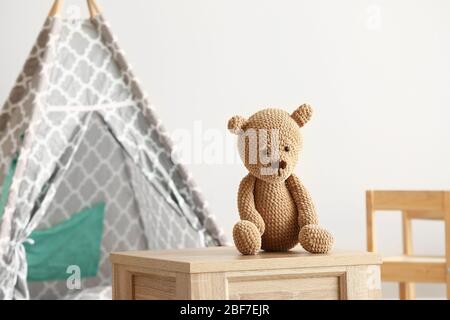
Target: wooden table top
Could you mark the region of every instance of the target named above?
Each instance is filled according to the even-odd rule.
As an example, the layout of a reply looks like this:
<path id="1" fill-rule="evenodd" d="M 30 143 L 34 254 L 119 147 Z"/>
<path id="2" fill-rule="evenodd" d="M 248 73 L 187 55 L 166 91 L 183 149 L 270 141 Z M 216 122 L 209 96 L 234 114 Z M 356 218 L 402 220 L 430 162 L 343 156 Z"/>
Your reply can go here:
<path id="1" fill-rule="evenodd" d="M 177 272 L 192 273 L 236 271 L 280 269 L 289 268 L 304 268 L 361 265 L 377 265 L 381 264 L 381 258 L 377 253 L 361 252 L 356 252 L 335 250 L 328 254 L 310 254 L 299 247 L 287 252 L 261 252 L 260 254 L 252 256 L 243 256 L 233 247 L 211 247 L 207 248 L 151 251 L 135 251 L 111 253 L 110 259 L 113 264 L 117 264 L 140 267 Z"/>

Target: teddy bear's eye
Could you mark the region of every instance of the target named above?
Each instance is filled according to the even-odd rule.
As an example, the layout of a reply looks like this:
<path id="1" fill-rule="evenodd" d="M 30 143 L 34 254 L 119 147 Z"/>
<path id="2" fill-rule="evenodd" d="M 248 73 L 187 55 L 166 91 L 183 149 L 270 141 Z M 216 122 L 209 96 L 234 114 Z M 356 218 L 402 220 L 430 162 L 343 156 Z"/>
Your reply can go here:
<path id="1" fill-rule="evenodd" d="M 289 146 L 285 146 L 284 149 L 287 153 L 288 152 L 290 151 L 290 147 Z"/>

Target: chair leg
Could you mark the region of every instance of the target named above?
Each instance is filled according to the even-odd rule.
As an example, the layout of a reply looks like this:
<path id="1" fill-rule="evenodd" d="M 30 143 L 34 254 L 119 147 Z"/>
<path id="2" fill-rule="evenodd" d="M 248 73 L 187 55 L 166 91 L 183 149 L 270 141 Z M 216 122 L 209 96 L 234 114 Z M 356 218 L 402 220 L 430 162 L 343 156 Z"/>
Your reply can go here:
<path id="1" fill-rule="evenodd" d="M 404 282 L 406 283 L 399 283 L 399 292 L 400 300 L 414 300 L 415 298 L 415 287 L 414 283 L 408 282 Z"/>
<path id="2" fill-rule="evenodd" d="M 450 276 L 447 272 L 447 299 L 450 300 Z"/>

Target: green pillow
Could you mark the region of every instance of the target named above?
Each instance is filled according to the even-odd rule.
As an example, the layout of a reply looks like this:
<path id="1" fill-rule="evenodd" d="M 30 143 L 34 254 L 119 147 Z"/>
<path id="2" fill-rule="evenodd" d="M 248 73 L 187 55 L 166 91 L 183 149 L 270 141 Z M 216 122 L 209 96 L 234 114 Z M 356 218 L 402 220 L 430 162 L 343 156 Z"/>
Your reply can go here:
<path id="1" fill-rule="evenodd" d="M 43 230 L 35 230 L 30 237 L 34 242 L 34 244 L 25 243 L 26 252 L 28 267 L 28 281 L 66 280 L 70 275 L 67 271 L 68 266 L 74 265 L 79 267 L 82 278 L 96 276 L 99 264 L 101 243 L 103 232 L 103 224 L 105 205 L 104 203 L 98 203 L 92 207 L 76 213 L 67 220 L 50 228 Z"/>
<path id="2" fill-rule="evenodd" d="M 0 199 L 0 219 L 1 219 L 4 213 L 4 211 L 8 198 L 9 191 L 12 183 L 13 178 L 17 164 L 18 157 L 17 156 L 13 158 L 13 159 L 6 175 L 4 181 L 2 188 Z"/>
<path id="3" fill-rule="evenodd" d="M 4 183 L 2 187 L 0 198 L 0 221 L 4 213 L 4 209 L 6 205 L 8 198 L 9 192 L 12 182 L 13 178 L 16 168 L 19 156 L 19 153 L 16 153 L 13 158 L 12 160 L 6 176 L 5 175 Z M 20 141 L 23 141 L 24 137 L 24 133 L 22 133 L 19 137 Z"/>

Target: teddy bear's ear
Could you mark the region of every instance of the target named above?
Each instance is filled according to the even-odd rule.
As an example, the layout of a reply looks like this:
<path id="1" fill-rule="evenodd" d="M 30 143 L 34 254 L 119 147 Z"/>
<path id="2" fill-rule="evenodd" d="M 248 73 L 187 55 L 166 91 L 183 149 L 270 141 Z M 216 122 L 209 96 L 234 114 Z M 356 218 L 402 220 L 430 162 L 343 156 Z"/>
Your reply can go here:
<path id="1" fill-rule="evenodd" d="M 300 127 L 302 127 L 311 119 L 313 111 L 312 107 L 308 104 L 303 104 L 294 111 L 291 116 Z"/>
<path id="2" fill-rule="evenodd" d="M 243 131 L 243 127 L 247 121 L 248 120 L 240 116 L 233 116 L 228 122 L 228 129 L 231 133 L 236 134 L 238 134 L 242 132 Z"/>

